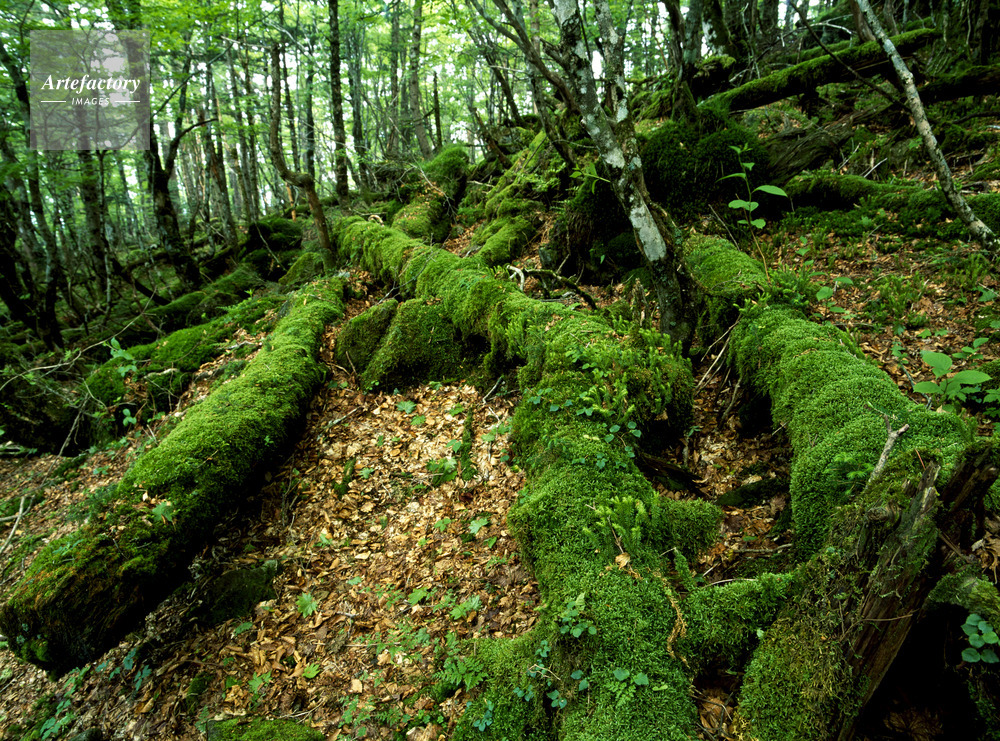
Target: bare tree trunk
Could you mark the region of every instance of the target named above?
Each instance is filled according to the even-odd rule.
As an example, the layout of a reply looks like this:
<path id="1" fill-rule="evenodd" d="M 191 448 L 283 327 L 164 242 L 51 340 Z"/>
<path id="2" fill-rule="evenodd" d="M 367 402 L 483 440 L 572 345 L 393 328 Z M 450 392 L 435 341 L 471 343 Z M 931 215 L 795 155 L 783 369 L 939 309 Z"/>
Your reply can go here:
<path id="1" fill-rule="evenodd" d="M 274 43 L 271 47 L 271 65 L 272 85 L 270 111 L 269 145 L 272 164 L 283 180 L 290 185 L 305 191 L 316 228 L 319 236 L 320 254 L 325 270 L 333 271 L 333 258 L 325 214 L 316 191 L 313 179 L 306 173 L 290 171 L 286 163 L 280 137 L 281 109 L 281 74 L 278 45 Z"/>
<path id="2" fill-rule="evenodd" d="M 409 75 L 408 80 L 409 110 L 413 128 L 421 154 L 425 158 L 430 158 L 432 151 L 427 135 L 420 104 L 420 88 L 419 79 L 422 24 L 423 0 L 414 0 L 413 11 L 413 25 L 409 50 Z"/>
<path id="3" fill-rule="evenodd" d="M 346 207 L 349 202 L 346 144 L 346 131 L 343 113 L 343 105 L 339 19 L 339 0 L 328 0 L 330 35 L 329 39 L 330 55 L 331 100 L 335 141 L 335 168 L 336 192 L 342 207 Z"/>
<path id="4" fill-rule="evenodd" d="M 1000 241 L 991 229 L 977 217 L 956 187 L 949 168 L 938 146 L 936 138 L 928 121 L 911 73 L 899 54 L 895 46 L 882 27 L 868 0 L 855 0 L 875 36 L 890 60 L 905 91 L 906 101 L 927 154 L 936 172 L 940 186 L 947 200 L 975 239 L 981 243 L 996 258 L 1000 249 Z"/>

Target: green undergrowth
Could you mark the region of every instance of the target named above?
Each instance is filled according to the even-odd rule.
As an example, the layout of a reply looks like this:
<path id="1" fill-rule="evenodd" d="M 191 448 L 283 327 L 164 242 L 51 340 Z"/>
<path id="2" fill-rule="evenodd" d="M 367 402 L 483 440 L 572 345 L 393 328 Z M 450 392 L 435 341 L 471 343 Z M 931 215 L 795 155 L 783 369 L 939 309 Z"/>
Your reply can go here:
<path id="1" fill-rule="evenodd" d="M 411 241 L 399 232 L 357 219 L 345 219 L 333 227 L 342 255 L 388 282 L 399 284 L 405 297 L 435 304 L 464 338 L 479 337 L 490 346 L 483 365 L 495 373 L 515 367 L 524 399 L 514 415 L 513 432 L 518 458 L 528 471 L 528 484 L 509 513 L 508 522 L 536 576 L 546 605 L 546 620 L 534 633 L 513 641 L 486 641 L 476 653 L 489 675 L 482 694 L 468 707 L 454 738 L 541 738 L 604 739 L 687 738 L 696 726 L 696 711 L 688 695 L 690 676 L 674 652 L 679 598 L 665 577 L 664 555 L 676 550 L 691 558 L 714 541 L 722 512 L 703 501 L 680 502 L 661 497 L 635 467 L 635 449 L 645 435 L 677 434 L 690 423 L 692 381 L 690 367 L 658 334 L 625 322 L 611 322 L 555 304 L 531 299 L 494 274 L 478 256 L 464 258 Z"/>
<path id="2" fill-rule="evenodd" d="M 925 189 L 920 184 L 907 181 L 880 182 L 853 175 L 818 172 L 804 174 L 793 179 L 786 188 L 796 210 L 782 219 L 781 230 L 789 233 L 810 230 L 826 239 L 831 233 L 844 242 L 856 241 L 877 234 L 904 238 L 943 241 L 967 240 L 968 232 L 939 189 Z M 994 231 L 1000 230 L 1000 193 L 971 194 L 966 199 L 974 212 Z M 898 241 L 880 241 L 881 250 L 898 249 Z"/>
<path id="3" fill-rule="evenodd" d="M 242 374 L 186 411 L 185 417 L 159 444 L 142 455 L 113 490 L 96 503 L 89 522 L 74 533 L 54 541 L 36 556 L 27 573 L 7 594 L 0 611 L 0 628 L 18 655 L 56 674 L 88 661 L 115 643 L 182 580 L 191 557 L 200 549 L 220 520 L 238 510 L 254 490 L 256 480 L 295 436 L 297 424 L 323 373 L 315 357 L 324 326 L 343 315 L 343 282 L 336 280 L 312 284 L 290 298 L 288 311 Z"/>

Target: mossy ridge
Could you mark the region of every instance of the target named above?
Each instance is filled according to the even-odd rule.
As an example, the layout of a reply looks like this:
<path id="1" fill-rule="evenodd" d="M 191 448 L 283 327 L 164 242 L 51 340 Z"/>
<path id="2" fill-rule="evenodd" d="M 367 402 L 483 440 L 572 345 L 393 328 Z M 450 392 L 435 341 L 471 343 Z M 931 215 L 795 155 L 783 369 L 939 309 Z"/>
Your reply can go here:
<path id="1" fill-rule="evenodd" d="M 544 131 L 539 131 L 528 146 L 516 155 L 512 165 L 501 176 L 487 197 L 484 207 L 485 216 L 491 219 L 514 212 L 526 213 L 552 204 L 561 194 L 568 179 L 567 165 L 557 154 Z"/>
<path id="2" fill-rule="evenodd" d="M 412 197 L 410 201 L 393 216 L 392 226 L 411 237 L 432 244 L 441 244 L 448 236 L 450 225 L 449 212 L 460 199 L 465 187 L 468 168 L 468 156 L 463 145 L 453 145 L 441 151 L 423 170 L 430 182 Z"/>
<path id="3" fill-rule="evenodd" d="M 731 358 L 746 381 L 771 397 L 774 425 L 787 426 L 794 453 L 790 491 L 799 553 L 808 557 L 821 546 L 829 529 L 829 517 L 835 507 L 847 501 L 852 489 L 834 459 L 856 470 L 870 469 L 877 460 L 886 440 L 884 414 L 889 416 L 895 430 L 907 423 L 910 429 L 896 442 L 892 457 L 916 449 L 938 450 L 943 455 L 943 481 L 960 453 L 974 440 L 968 425 L 955 415 L 930 413 L 903 397 L 889 377 L 866 358 L 849 335 L 829 325 L 818 325 L 803 318 L 795 309 L 761 304 L 746 312 L 731 336 Z"/>
<path id="4" fill-rule="evenodd" d="M 633 463 L 635 439 L 625 424 L 632 421 L 640 432 L 655 420 L 676 429 L 689 422 L 692 382 L 689 363 L 658 344 L 655 335 L 622 324 L 611 327 L 601 319 L 527 297 L 508 282 L 496 279 L 479 256 L 463 259 L 439 249 L 424 247 L 395 232 L 359 219 L 346 219 L 334 225 L 340 250 L 368 270 L 401 285 L 404 295 L 441 300 L 441 308 L 463 335 L 488 338 L 492 349 L 487 361 L 497 365 L 524 364 L 517 376 L 527 400 L 519 406 L 513 421 L 514 443 L 529 473 L 529 484 L 509 513 L 509 523 L 534 571 L 551 618 L 527 638 L 490 642 L 484 650 L 491 680 L 484 696 L 465 715 L 454 737 L 521 738 L 600 738 L 604 739 L 687 738 L 696 726 L 696 710 L 688 695 L 689 674 L 671 652 L 671 635 L 677 615 L 673 591 L 659 575 L 664 565 L 660 554 L 675 548 L 691 556 L 714 540 L 721 512 L 710 503 L 668 501 L 655 492 Z M 562 678 L 579 668 L 592 673 L 591 703 L 577 702 L 561 713 L 515 698 L 511 688 L 529 681 L 525 674 L 542 639 L 554 647 L 549 666 Z M 559 632 L 556 620 L 566 601 L 586 595 L 587 613 L 598 633 L 579 642 Z M 614 668 L 646 675 L 656 690 L 614 679 Z M 472 726 L 490 702 L 493 723 L 482 733 Z M 629 565 L 615 564 L 621 533 L 628 547 Z"/>
<path id="5" fill-rule="evenodd" d="M 0 606 L 0 628 L 21 657 L 58 674 L 93 658 L 122 637 L 180 581 L 189 560 L 222 517 L 239 507 L 258 475 L 290 439 L 295 426 L 323 373 L 314 356 L 325 324 L 343 315 L 343 282 L 329 279 L 293 296 L 291 309 L 241 376 L 221 387 L 188 411 L 181 423 L 156 447 L 143 454 L 122 479 L 113 496 L 102 502 L 87 526 L 46 546 L 23 577 L 8 593 L 6 603 Z"/>

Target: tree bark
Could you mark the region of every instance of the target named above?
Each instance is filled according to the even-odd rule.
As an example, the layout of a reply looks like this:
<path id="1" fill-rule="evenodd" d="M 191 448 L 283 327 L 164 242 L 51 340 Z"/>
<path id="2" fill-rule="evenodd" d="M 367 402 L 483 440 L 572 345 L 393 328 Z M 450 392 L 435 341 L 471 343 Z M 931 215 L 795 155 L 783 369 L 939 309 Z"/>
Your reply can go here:
<path id="1" fill-rule="evenodd" d="M 329 42 L 330 52 L 331 102 L 335 141 L 335 186 L 338 199 L 342 207 L 349 205 L 349 193 L 347 167 L 346 134 L 343 111 L 343 99 L 341 75 L 341 52 L 339 18 L 339 0 L 328 0 L 328 8 L 330 32 Z"/>
<path id="2" fill-rule="evenodd" d="M 584 125 L 610 175 L 612 187 L 633 228 L 637 243 L 651 271 L 660 312 L 660 328 L 675 341 L 685 342 L 690 338 L 691 324 L 686 314 L 679 271 L 680 263 L 675 237 L 676 228 L 668 214 L 652 204 L 646 187 L 633 124 L 629 111 L 624 75 L 623 54 L 624 37 L 614 26 L 608 0 L 596 0 L 596 16 L 604 44 L 604 56 L 611 108 L 610 118 L 600 103 L 590 55 L 583 40 L 583 20 L 576 0 L 555 0 L 554 10 L 561 37 L 560 50 L 575 92 Z"/>
<path id="3" fill-rule="evenodd" d="M 270 110 L 269 145 L 272 164 L 282 179 L 290 185 L 305 191 L 316 228 L 319 236 L 320 254 L 326 271 L 332 271 L 334 267 L 328 228 L 326 218 L 312 179 L 307 173 L 294 172 L 289 169 L 286 163 L 280 137 L 281 109 L 281 83 L 278 44 L 272 44 L 271 49 L 271 63 L 272 85 Z"/>
<path id="4" fill-rule="evenodd" d="M 421 38 L 423 18 L 423 0 L 414 0 L 413 9 L 413 24 L 408 55 L 409 70 L 408 83 L 409 110 L 412 128 L 417 140 L 421 155 L 425 159 L 431 157 L 432 151 L 427 135 L 420 102 L 420 64 Z"/>

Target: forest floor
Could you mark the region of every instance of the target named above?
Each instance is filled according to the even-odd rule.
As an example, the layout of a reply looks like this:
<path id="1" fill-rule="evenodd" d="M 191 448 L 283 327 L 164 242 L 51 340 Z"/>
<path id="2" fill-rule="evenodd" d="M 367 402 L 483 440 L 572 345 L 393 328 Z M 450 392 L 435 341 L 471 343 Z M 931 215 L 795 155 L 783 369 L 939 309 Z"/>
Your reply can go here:
<path id="1" fill-rule="evenodd" d="M 200 739 L 209 720 L 251 713 L 298 719 L 336 738 L 444 739 L 466 704 L 463 692 L 441 700 L 430 693 L 436 674 L 463 670 L 457 663 L 465 638 L 518 636 L 536 624 L 539 593 L 506 525 L 506 513 L 525 480 L 508 451 L 510 419 L 519 396 L 501 385 L 485 394 L 457 378 L 395 391 L 362 392 L 352 374 L 331 361 L 338 327 L 330 327 L 320 354 L 328 369 L 327 382 L 312 402 L 301 437 L 280 468 L 267 475 L 259 493 L 248 493 L 247 511 L 220 525 L 217 539 L 191 565 L 191 582 L 149 615 L 145 627 L 93 664 L 51 683 L 42 672 L 0 651 L 0 728 L 26 721 L 43 698 L 54 705 L 49 738 L 98 726 L 116 738 Z M 848 245 L 831 235 L 784 233 L 760 247 L 780 264 L 837 289 L 813 311 L 845 327 L 910 397 L 923 402 L 911 383 L 934 378 L 919 354 L 926 349 L 956 357 L 955 370 L 1000 357 L 997 328 L 982 329 L 1000 292 L 1000 282 L 990 270 L 974 276 L 951 269 L 975 250 L 966 244 L 913 244 L 876 234 Z M 687 437 L 653 453 L 686 466 L 698 481 L 693 490 L 673 491 L 657 483 L 663 496 L 717 498 L 761 478 L 788 481 L 790 453 L 782 430 L 745 430 L 737 410 L 745 401 L 734 374 L 717 362 L 722 344 L 696 364 L 695 422 Z M 22 556 L 3 565 L 0 590 L 16 582 L 38 547 L 80 525 L 91 491 L 115 481 L 158 433 L 156 425 L 134 431 L 105 450 L 95 452 L 71 476 L 55 481 L 52 473 L 63 460 L 53 456 L 0 460 L 0 495 L 16 502 L 24 491 L 40 489 L 44 495 L 9 533 Z M 777 526 L 789 503 L 781 491 L 752 506 L 726 506 L 719 541 L 692 566 L 706 583 L 716 583 L 764 570 L 790 548 L 792 531 Z M 185 618 L 212 576 L 273 558 L 284 566 L 274 582 L 276 598 L 259 604 L 251 615 L 209 629 Z M 883 712 L 863 725 L 864 738 L 936 738 L 948 708 L 901 706 L 887 698 Z M 705 739 L 729 738 L 737 679 L 718 676 L 693 687 Z M 974 556 L 993 574 L 1000 559 L 1000 523 L 992 521 Z M 470 411 L 474 432 L 471 467 L 463 471 L 454 458 Z M 206 392 L 211 364 L 184 396 L 175 416 Z M 348 306 L 352 317 L 382 298 L 375 291 Z M 872 320 L 872 306 L 881 301 L 896 307 L 887 321 Z M 588 287 L 605 304 L 622 291 L 620 287 Z M 980 415 L 980 433 L 991 434 L 993 422 Z M 355 474 L 342 486 L 350 460 Z M 357 286 L 370 286 L 364 276 L 354 275 Z"/>

